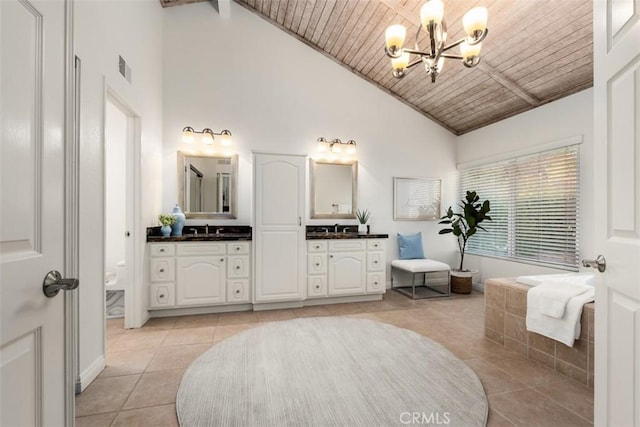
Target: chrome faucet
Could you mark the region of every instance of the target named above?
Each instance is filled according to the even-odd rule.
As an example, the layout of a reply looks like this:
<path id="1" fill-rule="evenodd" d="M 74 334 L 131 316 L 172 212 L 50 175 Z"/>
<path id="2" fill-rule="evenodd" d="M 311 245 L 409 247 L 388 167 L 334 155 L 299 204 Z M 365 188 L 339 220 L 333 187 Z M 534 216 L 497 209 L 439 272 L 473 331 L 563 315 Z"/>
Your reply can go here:
<path id="1" fill-rule="evenodd" d="M 338 230 L 339 224 L 335 224 L 334 227 L 334 233 L 338 233 Z"/>
<path id="2" fill-rule="evenodd" d="M 328 234 L 329 233 L 329 229 L 327 228 L 322 228 L 323 231 L 324 229 L 325 234 Z"/>
<path id="3" fill-rule="evenodd" d="M 197 236 L 198 232 L 197 228 L 189 228 L 190 232 L 191 230 L 195 236 L 196 234 Z"/>
<path id="4" fill-rule="evenodd" d="M 216 231 L 216 233 L 214 234 L 218 235 L 221 233 L 219 232 L 225 230 L 222 228 L 217 228 Z"/>
<path id="5" fill-rule="evenodd" d="M 205 234 L 209 234 L 209 229 L 208 224 L 205 224 Z"/>

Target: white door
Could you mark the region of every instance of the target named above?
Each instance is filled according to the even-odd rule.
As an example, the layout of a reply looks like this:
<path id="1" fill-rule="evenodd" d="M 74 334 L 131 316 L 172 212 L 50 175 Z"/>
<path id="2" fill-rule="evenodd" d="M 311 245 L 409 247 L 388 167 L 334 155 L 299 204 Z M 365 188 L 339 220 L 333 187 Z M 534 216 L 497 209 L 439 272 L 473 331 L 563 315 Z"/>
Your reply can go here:
<path id="1" fill-rule="evenodd" d="M 332 296 L 361 294 L 365 292 L 366 286 L 366 255 L 363 251 L 353 253 L 331 253 L 329 256 L 328 267 L 328 294 Z"/>
<path id="2" fill-rule="evenodd" d="M 637 0 L 595 0 L 594 5 L 594 138 L 596 166 L 594 170 L 596 210 L 595 234 L 597 251 L 606 258 L 606 271 L 602 274 L 597 274 L 595 332 L 596 351 L 595 360 L 595 426 L 640 426 L 640 8 Z"/>
<path id="3" fill-rule="evenodd" d="M 43 279 L 50 270 L 64 271 L 64 222 L 65 72 L 65 2 L 59 1 L 1 0 L 0 5 L 0 99 L 1 134 L 0 151 L 0 422 L 2 426 L 62 425 L 74 415 L 67 413 L 68 388 L 65 384 L 66 373 L 64 298 L 62 294 L 50 299 L 43 294 Z"/>
<path id="4" fill-rule="evenodd" d="M 303 222 L 305 194 L 305 156 L 256 154 L 254 158 L 255 220 L 255 302 L 275 302 L 299 300 L 304 298 L 305 273 L 304 268 L 305 259 Z"/>

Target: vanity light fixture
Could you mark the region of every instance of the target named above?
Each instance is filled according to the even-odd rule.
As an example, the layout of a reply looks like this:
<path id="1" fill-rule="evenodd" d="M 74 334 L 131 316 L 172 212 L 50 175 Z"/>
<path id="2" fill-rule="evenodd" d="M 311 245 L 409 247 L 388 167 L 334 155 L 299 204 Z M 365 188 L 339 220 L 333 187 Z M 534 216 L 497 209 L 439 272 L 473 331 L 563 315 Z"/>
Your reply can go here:
<path id="1" fill-rule="evenodd" d="M 217 133 L 208 128 L 206 128 L 201 131 L 195 131 L 192 127 L 188 126 L 183 128 L 183 132 L 182 141 L 189 144 L 194 142 L 195 139 L 194 134 L 202 134 L 201 140 L 202 144 L 207 145 L 213 145 L 215 136 L 220 136 L 220 145 L 227 147 L 231 146 L 232 142 L 231 137 L 231 132 L 227 130 L 223 130 L 219 133 Z"/>
<path id="2" fill-rule="evenodd" d="M 426 0 L 420 11 L 420 21 L 415 39 L 415 49 L 403 48 L 406 35 L 406 28 L 401 25 L 392 25 L 387 28 L 385 34 L 385 52 L 391 59 L 393 76 L 399 79 L 405 76 L 405 70 L 423 62 L 427 73 L 430 77 L 433 84 L 442 69 L 446 58 L 461 59 L 463 64 L 467 67 L 473 67 L 479 64 L 481 44 L 489 31 L 486 27 L 488 15 L 486 7 L 475 7 L 469 10 L 463 17 L 463 27 L 468 36 L 446 46 L 447 27 L 444 15 L 444 5 L 442 0 Z M 421 51 L 418 43 L 421 31 L 427 32 L 430 51 Z M 445 53 L 456 46 L 460 46 L 460 55 Z M 419 56 L 417 60 L 410 62 L 411 54 Z"/>
<path id="3" fill-rule="evenodd" d="M 350 140 L 346 142 L 343 142 L 339 139 L 335 139 L 331 141 L 327 141 L 324 137 L 319 137 L 317 140 L 317 151 L 321 153 L 330 152 L 330 153 L 339 154 L 343 152 L 343 150 L 348 154 L 355 154 L 357 150 L 356 149 L 357 144 L 354 140 Z"/>

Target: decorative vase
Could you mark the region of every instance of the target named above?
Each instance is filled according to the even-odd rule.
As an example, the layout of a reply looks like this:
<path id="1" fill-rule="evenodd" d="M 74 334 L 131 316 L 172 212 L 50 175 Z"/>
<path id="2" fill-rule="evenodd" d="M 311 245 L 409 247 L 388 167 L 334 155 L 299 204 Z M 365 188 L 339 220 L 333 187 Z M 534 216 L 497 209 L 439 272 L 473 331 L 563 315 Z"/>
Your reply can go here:
<path id="1" fill-rule="evenodd" d="M 358 226 L 358 232 L 361 233 L 366 233 L 367 229 L 367 228 L 366 224 L 359 223 Z"/>
<path id="2" fill-rule="evenodd" d="M 185 221 L 186 218 L 184 213 L 181 210 L 180 206 L 177 203 L 172 210 L 172 214 L 175 216 L 176 220 L 175 224 L 171 228 L 171 236 L 181 236 Z"/>
<path id="3" fill-rule="evenodd" d="M 170 236 L 172 229 L 170 225 L 162 225 L 160 229 L 161 233 L 163 237 L 167 237 Z"/>

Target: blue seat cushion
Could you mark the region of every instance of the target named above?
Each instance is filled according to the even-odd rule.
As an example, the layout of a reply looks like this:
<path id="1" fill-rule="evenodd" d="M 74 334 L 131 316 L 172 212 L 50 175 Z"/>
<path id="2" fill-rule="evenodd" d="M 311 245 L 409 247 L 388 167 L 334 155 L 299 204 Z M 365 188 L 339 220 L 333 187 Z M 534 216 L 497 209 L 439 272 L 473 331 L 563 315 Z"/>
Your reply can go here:
<path id="1" fill-rule="evenodd" d="M 407 235 L 398 234 L 398 242 L 400 259 L 424 259 L 424 253 L 423 249 L 422 236 L 421 231 L 415 234 Z"/>

